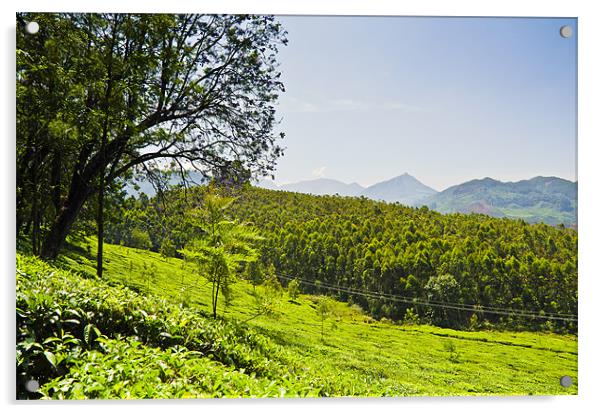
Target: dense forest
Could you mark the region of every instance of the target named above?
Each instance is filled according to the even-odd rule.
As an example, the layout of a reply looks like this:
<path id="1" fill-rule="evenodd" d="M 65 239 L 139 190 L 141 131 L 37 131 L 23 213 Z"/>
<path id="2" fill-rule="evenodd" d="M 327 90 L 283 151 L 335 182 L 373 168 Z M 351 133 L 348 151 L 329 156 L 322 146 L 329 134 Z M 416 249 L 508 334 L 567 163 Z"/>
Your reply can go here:
<path id="1" fill-rule="evenodd" d="M 232 219 L 257 226 L 265 238 L 261 246 L 261 268 L 247 268 L 245 276 L 253 279 L 253 273 L 264 275 L 274 270 L 284 285 L 296 278 L 304 292 L 326 294 L 360 305 L 374 317 L 396 320 L 413 319 L 445 327 L 470 328 L 497 326 L 514 329 L 544 329 L 575 332 L 577 307 L 577 233 L 574 229 L 537 224 L 533 225 L 520 220 L 494 218 L 477 214 L 440 214 L 425 207 L 415 208 L 358 198 L 331 196 L 318 196 L 267 190 L 246 186 L 233 192 L 237 199 L 231 207 Z M 169 191 L 150 199 L 143 195 L 139 200 L 132 197 L 112 204 L 109 215 L 119 215 L 122 219 L 108 221 L 107 242 L 158 251 L 173 256 L 197 235 L 187 219 L 187 211 L 202 204 L 207 186 Z"/>

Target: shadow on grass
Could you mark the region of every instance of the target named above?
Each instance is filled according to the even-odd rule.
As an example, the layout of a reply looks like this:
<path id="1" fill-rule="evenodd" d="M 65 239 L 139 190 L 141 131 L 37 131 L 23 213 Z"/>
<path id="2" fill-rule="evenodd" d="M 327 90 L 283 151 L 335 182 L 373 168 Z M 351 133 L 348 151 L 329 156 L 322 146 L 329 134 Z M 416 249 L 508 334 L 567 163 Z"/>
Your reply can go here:
<path id="1" fill-rule="evenodd" d="M 275 343 L 284 347 L 294 347 L 306 351 L 314 349 L 312 346 L 300 342 L 294 341 L 290 334 L 286 334 L 281 332 L 274 331 L 258 325 L 252 325 L 252 327 L 258 331 L 263 335 L 267 337 Z"/>

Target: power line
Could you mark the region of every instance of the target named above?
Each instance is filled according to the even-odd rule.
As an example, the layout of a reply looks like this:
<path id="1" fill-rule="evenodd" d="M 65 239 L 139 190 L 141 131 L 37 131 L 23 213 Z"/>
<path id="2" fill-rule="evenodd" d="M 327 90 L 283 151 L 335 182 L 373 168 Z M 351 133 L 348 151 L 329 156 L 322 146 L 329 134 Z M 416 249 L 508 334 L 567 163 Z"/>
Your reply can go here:
<path id="1" fill-rule="evenodd" d="M 467 310 L 474 311 L 483 309 L 507 312 L 519 312 L 528 315 L 543 315 L 539 312 L 526 310 L 518 310 L 510 308 L 492 307 L 459 303 L 454 303 L 432 300 L 428 301 L 415 298 L 407 297 L 385 293 L 365 291 L 355 289 L 347 287 L 341 287 L 347 292 L 353 292 L 362 295 L 367 293 L 372 295 L 377 295 L 381 298 L 389 298 L 411 300 L 410 303 L 415 304 L 419 304 L 430 305 L 435 304 L 448 305 L 452 305 L 456 307 L 462 307 Z M 573 314 L 548 313 L 544 313 L 544 315 L 557 316 L 566 316 L 573 317 Z M 334 286 L 331 284 L 325 284 L 330 287 L 335 288 L 342 288 L 339 286 Z M 303 280 L 307 283 L 314 285 L 311 281 Z M 281 277 L 291 279 L 291 277 L 283 276 Z M 319 286 L 323 285 L 320 281 L 320 285 L 315 285 L 319 287 Z"/>
<path id="2" fill-rule="evenodd" d="M 435 307 L 454 309 L 464 311 L 470 311 L 501 315 L 506 315 L 547 319 L 567 321 L 577 321 L 576 318 L 561 317 L 548 314 L 528 313 L 519 310 L 509 309 L 506 311 L 493 310 L 474 308 L 478 306 L 469 306 L 458 303 L 451 303 L 443 304 L 427 301 L 423 301 L 413 298 L 408 298 L 401 296 L 386 295 L 375 292 L 364 292 L 343 288 L 321 283 L 318 285 L 312 282 L 298 279 L 301 284 L 310 285 L 316 287 L 325 288 L 329 290 L 337 291 L 376 299 L 385 299 L 391 301 L 401 302 L 414 305 L 421 305 Z M 289 277 L 280 275 L 278 276 L 291 280 L 295 278 Z"/>
<path id="3" fill-rule="evenodd" d="M 490 314 L 526 317 L 573 322 L 578 321 L 575 315 L 569 314 L 562 314 L 568 317 L 564 317 L 558 314 L 548 313 L 543 314 L 524 310 L 516 310 L 509 308 L 502 308 L 498 307 L 493 309 L 477 305 L 431 301 L 389 294 L 380 293 L 371 291 L 362 291 L 320 282 L 319 285 L 312 281 L 295 277 L 287 276 L 280 274 L 275 274 L 279 277 L 287 280 L 291 280 L 295 279 L 302 284 L 355 295 L 363 296 L 367 298 L 381 299 L 415 305 L 420 305 L 443 308 L 454 309 L 462 311 L 469 311 L 486 313 Z"/>
<path id="4" fill-rule="evenodd" d="M 372 294 L 377 294 L 384 297 L 397 298 L 404 298 L 412 301 L 412 303 L 421 303 L 427 305 L 436 304 L 460 306 L 472 311 L 475 310 L 486 310 L 506 312 L 519 312 L 526 315 L 536 315 L 541 317 L 542 313 L 538 311 L 512 309 L 514 308 L 501 307 L 485 306 L 478 304 L 473 304 L 453 303 L 435 300 L 423 300 L 413 297 L 406 297 L 387 293 L 377 292 L 368 292 Z M 544 312 L 543 315 L 550 316 L 575 318 L 575 315 L 567 313 L 556 313 Z M 347 287 L 343 287 L 350 291 L 354 291 L 360 294 L 365 292 L 365 291 Z M 333 287 L 341 287 L 328 284 Z"/>

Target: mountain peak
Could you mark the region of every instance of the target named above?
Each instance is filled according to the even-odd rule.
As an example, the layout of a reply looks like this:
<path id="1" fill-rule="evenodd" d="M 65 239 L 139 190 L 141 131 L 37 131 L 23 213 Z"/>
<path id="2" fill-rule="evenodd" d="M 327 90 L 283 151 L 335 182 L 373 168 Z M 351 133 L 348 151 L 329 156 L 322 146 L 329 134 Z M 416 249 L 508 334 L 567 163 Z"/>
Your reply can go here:
<path id="1" fill-rule="evenodd" d="M 271 189 L 275 189 L 293 192 L 305 193 L 317 195 L 332 195 L 336 194 L 344 196 L 365 196 L 370 199 L 379 200 L 387 202 L 398 202 L 409 205 L 417 206 L 422 205 L 421 201 L 438 192 L 433 189 L 423 184 L 418 180 L 407 172 L 390 179 L 389 180 L 375 184 L 366 188 L 355 182 L 349 184 L 330 178 L 320 178 L 281 185 L 274 187 L 271 185 L 260 185 Z"/>
<path id="2" fill-rule="evenodd" d="M 362 195 L 372 199 L 390 202 L 398 202 L 409 205 L 421 206 L 421 201 L 438 192 L 424 184 L 406 172 L 401 175 L 392 178 L 383 182 L 372 185 L 362 192 Z"/>

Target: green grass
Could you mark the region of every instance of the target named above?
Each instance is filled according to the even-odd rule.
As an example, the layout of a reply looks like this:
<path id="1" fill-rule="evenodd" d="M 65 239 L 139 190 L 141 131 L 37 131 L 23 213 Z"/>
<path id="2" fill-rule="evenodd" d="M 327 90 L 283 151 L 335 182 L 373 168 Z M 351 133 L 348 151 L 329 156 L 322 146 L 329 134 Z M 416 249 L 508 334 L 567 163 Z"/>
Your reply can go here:
<path id="1" fill-rule="evenodd" d="M 286 294 L 279 300 L 274 315 L 255 317 L 253 287 L 241 280 L 234 287 L 233 299 L 228 307 L 220 300 L 218 311 L 224 319 L 242 322 L 269 339 L 302 365 L 305 373 L 315 378 L 317 383 L 330 380 L 339 380 L 341 393 L 334 394 L 411 395 L 462 395 L 577 394 L 577 383 L 567 390 L 559 385 L 559 378 L 565 374 L 577 379 L 577 340 L 575 336 L 525 332 L 498 332 L 494 331 L 464 332 L 428 326 L 403 326 L 372 320 L 357 309 L 338 302 L 334 314 L 326 320 L 324 340 L 321 335 L 321 323 L 316 311 L 316 297 L 302 295 L 296 302 L 291 302 Z M 162 257 L 156 253 L 106 244 L 105 277 L 109 282 L 127 285 L 138 291 L 163 297 L 176 304 L 184 302 L 205 315 L 209 313 L 211 286 L 189 266 L 178 259 Z M 62 265 L 91 276 L 95 273 L 93 261 L 75 250 L 62 258 Z M 150 281 L 143 276 L 146 266 L 155 276 Z"/>

